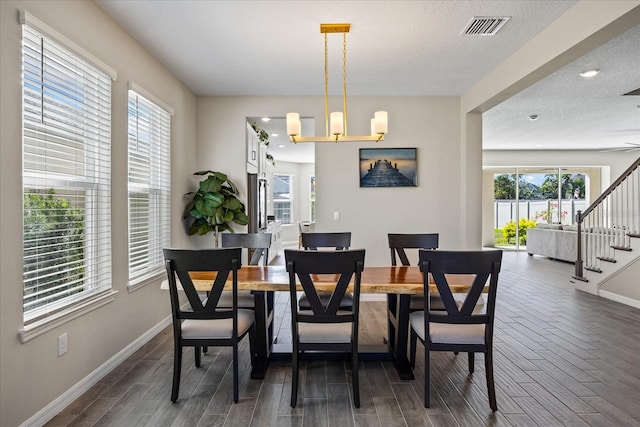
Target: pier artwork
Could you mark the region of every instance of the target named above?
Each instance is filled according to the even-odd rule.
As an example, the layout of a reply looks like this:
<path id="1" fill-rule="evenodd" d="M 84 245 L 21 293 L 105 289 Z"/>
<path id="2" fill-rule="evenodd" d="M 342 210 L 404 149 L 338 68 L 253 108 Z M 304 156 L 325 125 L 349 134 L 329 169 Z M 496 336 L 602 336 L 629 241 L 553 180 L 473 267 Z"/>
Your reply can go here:
<path id="1" fill-rule="evenodd" d="M 360 186 L 364 187 L 413 186 L 414 184 L 406 177 L 388 160 L 377 160 L 371 167 L 366 175 L 361 178 Z"/>
<path id="2" fill-rule="evenodd" d="M 405 187 L 416 186 L 416 177 L 417 163 L 415 149 L 361 149 L 360 158 L 360 187 Z"/>

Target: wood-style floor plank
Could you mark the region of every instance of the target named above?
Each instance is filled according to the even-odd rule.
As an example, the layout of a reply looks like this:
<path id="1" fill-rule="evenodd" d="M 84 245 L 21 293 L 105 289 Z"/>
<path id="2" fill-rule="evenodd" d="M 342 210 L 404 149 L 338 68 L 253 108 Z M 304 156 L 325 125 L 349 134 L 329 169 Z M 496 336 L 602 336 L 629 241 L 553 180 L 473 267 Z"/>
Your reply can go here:
<path id="1" fill-rule="evenodd" d="M 361 361 L 359 365 L 361 407 L 354 408 L 350 363 L 345 360 L 301 360 L 297 408 L 291 408 L 291 362 L 286 360 L 272 360 L 264 380 L 251 380 L 248 340 L 243 340 L 240 349 L 240 402 L 233 404 L 230 348 L 209 348 L 199 368 L 195 367 L 193 349 L 184 350 L 179 400 L 175 404 L 170 402 L 173 361 L 172 329 L 166 328 L 50 421 L 46 426 L 196 426 L 200 427 L 249 426 L 412 426 L 612 426 L 631 427 L 640 426 L 640 355 L 640 310 L 576 291 L 570 282 L 573 265 L 523 253 L 505 252 L 497 297 L 494 350 L 494 364 L 498 412 L 493 413 L 488 406 L 483 355 L 476 355 L 476 370 L 471 376 L 467 371 L 467 355 L 441 352 L 431 354 L 431 407 L 423 408 L 424 376 L 424 349 L 418 346 L 415 380 L 401 381 L 391 361 Z M 362 344 L 381 344 L 387 335 L 385 301 L 362 301 L 360 319 Z M 277 293 L 275 301 L 274 329 L 279 343 L 290 343 L 290 303 L 288 293 Z"/>

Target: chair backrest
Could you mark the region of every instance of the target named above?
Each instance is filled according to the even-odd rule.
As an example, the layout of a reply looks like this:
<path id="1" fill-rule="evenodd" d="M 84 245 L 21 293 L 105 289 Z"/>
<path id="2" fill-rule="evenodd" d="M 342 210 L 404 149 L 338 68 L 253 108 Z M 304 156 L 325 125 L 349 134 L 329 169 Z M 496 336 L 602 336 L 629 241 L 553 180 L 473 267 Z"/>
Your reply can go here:
<path id="1" fill-rule="evenodd" d="M 390 250 L 392 266 L 396 266 L 396 252 L 403 266 L 409 266 L 410 262 L 404 249 L 427 249 L 434 250 L 438 248 L 439 240 L 439 233 L 413 234 L 398 234 L 388 233 L 388 242 Z"/>
<path id="2" fill-rule="evenodd" d="M 419 250 L 419 264 L 424 277 L 425 301 L 429 301 L 428 297 L 429 287 L 429 273 L 432 275 L 446 311 L 434 311 L 426 310 L 429 322 L 465 324 L 486 324 L 493 325 L 493 318 L 498 279 L 501 266 L 502 250 L 472 251 L 447 251 Z M 475 275 L 473 281 L 460 308 L 456 303 L 449 285 L 449 281 L 455 281 L 455 275 Z M 474 313 L 474 309 L 486 285 L 489 287 L 486 308 L 486 312 Z M 492 327 L 487 329 L 492 333 Z"/>
<path id="3" fill-rule="evenodd" d="M 241 267 L 241 248 L 226 248 L 201 250 L 163 249 L 168 278 L 174 327 L 178 319 L 216 319 L 233 318 L 235 327 L 237 312 L 237 272 Z M 218 272 L 208 292 L 208 297 L 204 305 L 189 274 L 189 272 L 211 271 Z M 230 273 L 232 277 L 233 305 L 232 311 L 228 307 L 217 310 L 217 305 Z M 191 310 L 182 310 L 178 297 L 178 279 L 187 297 Z"/>
<path id="4" fill-rule="evenodd" d="M 364 267 L 365 250 L 319 251 L 293 250 L 286 249 L 285 254 L 286 269 L 289 275 L 291 307 L 291 311 L 294 322 L 332 323 L 345 322 L 357 322 L 359 302 L 361 274 Z M 337 313 L 342 300 L 352 279 L 353 279 L 353 306 L 351 312 L 343 311 Z M 296 285 L 298 280 L 309 302 L 310 310 L 299 310 L 297 302 L 297 289 Z M 332 292 L 326 306 L 324 306 L 317 292 Z M 330 290 L 325 288 L 318 290 L 316 286 L 321 281 L 324 287 L 328 282 Z"/>
<path id="5" fill-rule="evenodd" d="M 222 233 L 222 247 L 224 248 L 239 247 L 248 249 L 248 265 L 259 265 L 260 258 L 263 257 L 263 264 L 267 266 L 269 256 L 268 256 L 272 235 L 271 233 Z"/>
<path id="6" fill-rule="evenodd" d="M 301 244 L 304 249 L 309 250 L 318 250 L 318 248 L 333 248 L 336 250 L 348 250 L 351 244 L 351 232 L 345 232 L 307 233 L 303 232 L 301 235 Z"/>

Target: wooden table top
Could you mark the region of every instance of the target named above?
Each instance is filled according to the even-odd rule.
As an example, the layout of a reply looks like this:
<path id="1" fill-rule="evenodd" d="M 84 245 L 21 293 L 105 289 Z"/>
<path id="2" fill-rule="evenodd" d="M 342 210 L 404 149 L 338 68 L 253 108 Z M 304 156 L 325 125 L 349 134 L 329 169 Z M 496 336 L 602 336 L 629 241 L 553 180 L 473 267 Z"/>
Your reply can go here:
<path id="1" fill-rule="evenodd" d="M 361 293 L 408 294 L 421 294 L 423 290 L 423 277 L 418 266 L 400 266 L 390 267 L 365 267 L 361 277 Z M 243 266 L 238 272 L 238 289 L 243 290 L 272 291 L 289 291 L 289 277 L 284 266 Z M 198 291 L 210 291 L 212 281 L 215 276 L 215 272 L 194 272 L 190 274 Z M 455 278 L 449 278 L 451 290 L 455 293 L 465 293 L 469 291 L 474 275 L 456 275 Z M 322 275 L 313 277 L 319 291 L 331 291 L 335 285 L 335 281 L 331 283 L 322 281 Z M 437 292 L 436 284 L 430 284 L 431 292 Z M 162 287 L 166 289 L 168 284 L 165 279 Z M 329 281 L 333 279 L 334 275 L 326 275 Z"/>

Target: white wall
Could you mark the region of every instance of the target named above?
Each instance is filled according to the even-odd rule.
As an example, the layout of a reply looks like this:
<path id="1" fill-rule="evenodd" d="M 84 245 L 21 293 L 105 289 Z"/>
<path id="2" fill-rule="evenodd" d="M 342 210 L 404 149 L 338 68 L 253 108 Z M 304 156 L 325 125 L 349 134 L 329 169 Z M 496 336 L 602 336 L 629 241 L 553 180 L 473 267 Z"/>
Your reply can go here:
<path id="1" fill-rule="evenodd" d="M 1 236 L 0 279 L 0 426 L 15 426 L 25 421 L 87 376 L 124 348 L 170 315 L 168 293 L 159 289 L 160 279 L 132 293 L 127 292 L 128 269 L 127 256 L 127 82 L 133 81 L 175 109 L 171 127 L 172 147 L 172 218 L 180 218 L 184 203 L 182 194 L 187 191 L 187 180 L 196 158 L 195 133 L 195 96 L 135 42 L 91 1 L 18 1 L 2 0 L 0 4 L 0 82 L 2 95 L 0 99 L 0 232 Z M 91 53 L 116 70 L 119 78 L 112 85 L 112 219 L 113 289 L 118 291 L 114 301 L 77 319 L 70 321 L 23 344 L 19 342 L 17 332 L 23 325 L 22 300 L 22 260 L 21 107 L 21 28 L 17 19 L 19 9 L 27 11 Z M 179 221 L 172 223 L 172 246 L 186 246 L 190 244 Z M 57 337 L 66 331 L 70 350 L 61 357 L 57 357 Z"/>

